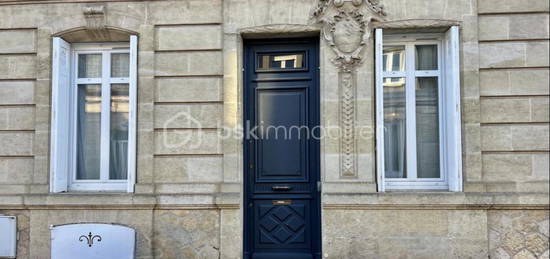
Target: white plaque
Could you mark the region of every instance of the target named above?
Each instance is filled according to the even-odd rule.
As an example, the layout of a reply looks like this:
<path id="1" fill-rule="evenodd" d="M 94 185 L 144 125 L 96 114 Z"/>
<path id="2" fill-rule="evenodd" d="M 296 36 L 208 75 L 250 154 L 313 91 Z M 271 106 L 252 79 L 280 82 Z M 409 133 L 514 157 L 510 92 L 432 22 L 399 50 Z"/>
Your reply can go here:
<path id="1" fill-rule="evenodd" d="M 112 224 L 90 223 L 83 223 L 79 224 L 74 224 L 51 226 L 51 259 L 66 259 L 70 258 L 89 259 L 133 259 L 135 247 L 135 230 L 125 226 Z"/>
<path id="2" fill-rule="evenodd" d="M 16 258 L 16 245 L 17 237 L 16 216 L 0 216 L 0 257 L 5 258 Z"/>

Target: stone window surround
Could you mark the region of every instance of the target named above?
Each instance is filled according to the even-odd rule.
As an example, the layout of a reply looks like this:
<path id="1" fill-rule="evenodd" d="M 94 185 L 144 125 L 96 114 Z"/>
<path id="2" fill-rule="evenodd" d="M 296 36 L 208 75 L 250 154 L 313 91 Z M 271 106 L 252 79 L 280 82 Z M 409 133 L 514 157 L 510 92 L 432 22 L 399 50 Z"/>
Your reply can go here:
<path id="1" fill-rule="evenodd" d="M 128 154 L 128 173 L 127 180 L 124 180 L 122 185 L 119 183 L 96 183 L 76 184 L 71 180 L 73 173 L 62 176 L 57 175 L 56 172 L 61 171 L 66 171 L 58 167 L 58 163 L 66 163 L 72 159 L 57 155 L 57 150 L 61 144 L 53 134 L 60 126 L 70 128 L 68 125 L 62 126 L 63 123 L 52 120 L 51 127 L 52 137 L 50 163 L 50 192 L 83 191 L 115 191 L 134 192 L 134 187 L 136 179 L 136 156 L 137 94 L 137 33 L 127 30 L 111 26 L 106 26 L 101 22 L 93 24 L 88 18 L 88 26 L 73 28 L 52 35 L 54 52 L 57 45 L 64 41 L 70 45 L 74 44 L 80 48 L 84 46 L 86 48 L 102 48 L 94 42 L 104 42 L 108 45 L 109 42 L 129 42 L 128 46 L 130 54 L 130 73 L 128 82 L 130 86 L 130 108 Z M 54 100 L 58 98 L 52 98 L 52 119 L 57 117 Z M 53 56 L 52 61 L 52 74 L 55 67 L 60 66 Z M 52 97 L 56 95 L 54 84 L 56 83 L 52 75 Z M 70 60 L 70 67 L 74 66 L 74 60 Z M 100 21 L 104 18 L 97 14 L 95 18 L 99 17 Z M 71 54 L 76 50 L 71 48 Z M 84 14 L 90 11 L 85 9 Z M 69 140 L 69 144 L 75 143 Z M 67 172 L 73 172 L 72 169 Z"/>
<path id="2" fill-rule="evenodd" d="M 446 65 L 441 53 L 444 53 L 442 35 L 438 34 L 432 34 L 410 35 L 406 34 L 386 35 L 382 32 L 384 39 L 382 45 L 383 48 L 387 46 L 401 46 L 405 47 L 404 52 L 405 59 L 404 63 L 406 67 L 403 73 L 399 73 L 397 76 L 389 72 L 384 72 L 380 75 L 381 69 L 377 67 L 376 77 L 381 79 L 388 78 L 397 79 L 402 78 L 406 79 L 406 86 L 413 86 L 417 84 L 412 81 L 417 77 L 416 73 L 417 69 L 410 67 L 414 61 L 414 49 L 418 44 L 422 45 L 427 44 L 436 46 L 437 60 L 438 67 L 430 74 L 430 78 L 436 78 L 438 83 L 437 91 L 439 94 L 444 87 L 445 83 L 443 70 Z M 437 180 L 431 179 L 428 181 L 423 181 L 417 177 L 418 172 L 415 165 L 418 163 L 416 145 L 407 143 L 406 158 L 405 163 L 407 168 L 406 175 L 402 178 L 393 179 L 384 177 L 382 180 L 386 191 L 394 187 L 398 189 L 437 189 L 448 190 L 448 179 L 446 167 L 444 164 L 445 159 L 439 158 L 440 174 Z M 445 108 L 443 108 L 444 98 L 442 93 L 437 98 L 438 107 L 438 154 L 446 153 L 445 139 L 447 138 L 446 131 L 441 129 L 445 127 L 443 118 L 445 113 Z M 376 110 L 378 120 L 377 127 L 382 127 L 381 117 L 379 118 L 384 106 L 380 100 L 380 96 L 376 96 L 377 105 Z M 411 126 L 416 123 L 407 117 L 406 121 L 413 124 L 406 126 L 407 134 L 412 134 L 411 130 L 418 126 Z M 382 87 L 377 79 L 377 83 L 375 92 L 382 92 Z M 433 38 L 433 40 L 422 41 L 421 43 L 416 42 L 418 38 Z M 414 110 L 409 105 L 406 109 L 407 114 L 413 114 Z M 384 142 L 381 136 L 377 133 L 377 142 Z M 377 147 L 377 156 L 380 156 L 382 145 Z M 406 95 L 406 103 L 411 104 L 410 95 Z M 377 48 L 376 58 L 378 59 L 379 49 Z M 377 174 L 382 174 L 384 171 L 377 171 Z M 406 138 L 415 141 L 415 138 Z M 410 147 L 415 147 L 413 152 Z M 380 159 L 377 159 L 377 163 L 380 163 Z M 378 34 L 376 39 L 378 42 Z M 378 170 L 382 169 L 379 166 Z M 381 65 L 377 63 L 376 66 Z"/>
<path id="3" fill-rule="evenodd" d="M 377 172 L 379 185 L 378 191 L 382 192 L 386 190 L 425 190 L 462 191 L 462 179 L 461 136 L 460 132 L 461 124 L 460 111 L 454 107 L 460 107 L 460 70 L 459 57 L 460 39 L 458 26 L 452 26 L 444 33 L 426 33 L 416 34 L 414 30 L 406 33 L 385 33 L 384 29 L 376 29 L 377 36 L 376 40 L 377 50 L 375 55 L 380 56 L 376 58 L 376 74 L 380 76 L 376 81 L 377 103 L 376 107 L 377 119 Z M 395 45 L 417 44 L 416 38 L 426 38 L 437 38 L 437 40 L 428 42 L 436 43 L 438 47 L 438 53 L 440 66 L 437 75 L 441 83 L 440 89 L 443 89 L 439 99 L 440 119 L 440 131 L 441 177 L 443 182 L 436 182 L 432 180 L 424 181 L 420 179 L 411 180 L 399 179 L 386 180 L 384 176 L 383 153 L 384 148 L 382 136 L 383 132 L 382 97 L 381 82 L 382 76 L 381 59 L 383 44 Z M 415 155 L 407 153 L 407 157 L 414 159 Z M 407 74 L 408 78 L 414 78 L 414 75 Z M 414 167 L 409 172 L 416 171 Z M 420 44 L 426 44 L 422 40 Z M 412 56 L 406 57 L 410 60 Z"/>

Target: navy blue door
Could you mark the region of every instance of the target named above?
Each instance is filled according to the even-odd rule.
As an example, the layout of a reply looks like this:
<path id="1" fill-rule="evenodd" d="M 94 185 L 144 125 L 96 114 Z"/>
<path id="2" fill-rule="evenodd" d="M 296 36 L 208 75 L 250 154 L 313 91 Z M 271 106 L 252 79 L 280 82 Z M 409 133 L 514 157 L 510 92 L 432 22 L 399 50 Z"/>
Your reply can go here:
<path id="1" fill-rule="evenodd" d="M 244 102 L 245 138 L 244 144 L 245 166 L 245 187 L 244 258 L 266 259 L 271 258 L 321 258 L 319 178 L 319 110 L 318 39 L 302 39 L 245 41 L 245 71 Z"/>

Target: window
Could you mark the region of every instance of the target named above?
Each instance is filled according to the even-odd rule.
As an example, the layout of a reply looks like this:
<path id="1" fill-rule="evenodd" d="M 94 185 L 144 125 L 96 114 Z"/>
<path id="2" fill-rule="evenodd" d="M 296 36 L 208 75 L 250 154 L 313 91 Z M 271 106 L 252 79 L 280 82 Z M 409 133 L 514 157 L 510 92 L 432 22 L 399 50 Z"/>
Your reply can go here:
<path id="1" fill-rule="evenodd" d="M 54 38 L 52 81 L 52 153 L 51 169 L 52 175 L 51 185 L 52 192 L 73 191 L 127 191 L 132 192 L 135 179 L 136 91 L 136 58 L 137 36 L 131 36 L 130 43 L 82 43 L 70 44 L 59 38 Z"/>
<path id="2" fill-rule="evenodd" d="M 382 29 L 376 29 L 376 52 L 377 82 L 376 86 L 377 110 L 377 171 L 379 183 L 379 191 L 390 190 L 442 190 L 461 191 L 460 111 L 459 107 L 460 95 L 458 52 L 458 27 L 452 27 L 446 34 L 394 34 L 384 35 Z"/>
<path id="3" fill-rule="evenodd" d="M 274 70 L 297 69 L 303 69 L 305 64 L 306 59 L 304 59 L 305 53 L 286 53 L 282 54 L 258 54 L 258 70 Z"/>

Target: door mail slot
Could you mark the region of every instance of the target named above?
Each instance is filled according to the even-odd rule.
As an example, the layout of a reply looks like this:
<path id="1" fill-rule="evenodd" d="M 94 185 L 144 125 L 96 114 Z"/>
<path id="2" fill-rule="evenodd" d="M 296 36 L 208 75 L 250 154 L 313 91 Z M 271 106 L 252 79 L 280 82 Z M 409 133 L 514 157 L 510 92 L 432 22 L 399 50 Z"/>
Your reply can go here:
<path id="1" fill-rule="evenodd" d="M 276 205 L 290 205 L 292 204 L 292 200 L 275 200 L 271 202 L 273 203 L 271 204 Z"/>
<path id="2" fill-rule="evenodd" d="M 292 189 L 292 187 L 290 186 L 272 186 L 272 190 L 277 191 L 288 191 Z"/>

